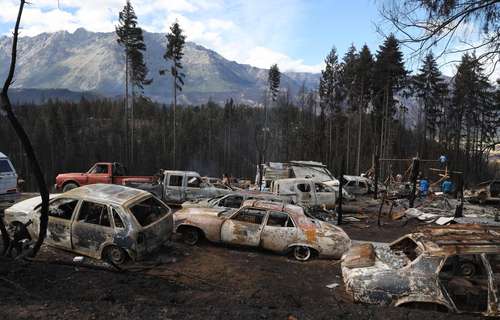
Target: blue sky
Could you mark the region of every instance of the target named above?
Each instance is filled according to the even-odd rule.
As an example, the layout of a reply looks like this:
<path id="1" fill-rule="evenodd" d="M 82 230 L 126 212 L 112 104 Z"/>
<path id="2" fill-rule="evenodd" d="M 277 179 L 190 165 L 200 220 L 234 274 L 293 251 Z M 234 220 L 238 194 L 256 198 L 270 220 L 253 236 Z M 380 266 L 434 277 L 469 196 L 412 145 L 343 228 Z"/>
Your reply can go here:
<path id="1" fill-rule="evenodd" d="M 366 42 L 374 54 L 384 39 L 376 30 L 375 24 L 383 22 L 377 10 L 383 0 L 229 0 L 132 0 L 141 26 L 148 31 L 159 32 L 166 32 L 171 24 L 177 19 L 186 32 L 188 39 L 216 51 L 229 59 L 265 68 L 276 62 L 284 70 L 319 72 L 323 66 L 323 60 L 332 47 L 336 47 L 341 57 L 353 42 L 358 49 Z M 22 23 L 23 29 L 22 34 L 30 36 L 43 32 L 51 32 L 65 30 L 72 32 L 80 26 L 93 31 L 109 32 L 114 30 L 119 10 L 123 7 L 125 0 L 31 0 L 31 4 L 26 8 Z M 0 0 L 2 7 L 0 14 L 0 34 L 8 34 L 14 23 L 19 0 Z M 408 69 L 416 69 L 418 62 L 418 58 L 407 62 Z M 447 65 L 442 70 L 449 75 L 454 69 L 452 65 Z"/>

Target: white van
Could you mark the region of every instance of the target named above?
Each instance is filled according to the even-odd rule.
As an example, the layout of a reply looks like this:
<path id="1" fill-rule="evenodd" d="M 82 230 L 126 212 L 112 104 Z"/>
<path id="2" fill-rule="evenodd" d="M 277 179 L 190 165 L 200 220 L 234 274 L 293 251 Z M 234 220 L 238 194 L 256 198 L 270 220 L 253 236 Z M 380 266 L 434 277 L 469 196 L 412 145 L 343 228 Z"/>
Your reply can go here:
<path id="1" fill-rule="evenodd" d="M 13 165 L 7 156 L 0 152 L 0 205 L 6 203 L 12 203 L 17 199 L 19 195 L 17 187 L 18 183 L 17 181 L 18 177 Z"/>

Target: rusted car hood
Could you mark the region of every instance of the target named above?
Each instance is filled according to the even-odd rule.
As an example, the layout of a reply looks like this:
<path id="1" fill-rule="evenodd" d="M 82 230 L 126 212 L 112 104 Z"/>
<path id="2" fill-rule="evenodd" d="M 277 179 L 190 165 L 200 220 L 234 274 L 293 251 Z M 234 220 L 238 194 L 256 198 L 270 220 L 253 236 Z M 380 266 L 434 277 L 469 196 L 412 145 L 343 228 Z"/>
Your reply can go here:
<path id="1" fill-rule="evenodd" d="M 6 211 L 20 213 L 29 213 L 35 209 L 35 207 L 39 205 L 42 201 L 40 196 L 37 196 L 17 203 L 10 207 L 10 208 L 6 209 Z M 58 194 L 50 194 L 48 199 L 53 199 L 59 196 Z"/>
<path id="2" fill-rule="evenodd" d="M 211 205 L 208 199 L 195 199 L 197 200 L 192 200 L 182 203 L 182 208 L 209 208 Z"/>
<path id="3" fill-rule="evenodd" d="M 40 195 L 20 202 L 6 209 L 4 214 L 5 222 L 9 223 L 13 220 L 16 220 L 25 223 L 29 220 L 33 218 L 32 214 L 36 206 L 38 206 L 42 201 Z M 50 194 L 49 199 L 55 198 L 59 196 L 58 194 Z"/>
<path id="4" fill-rule="evenodd" d="M 218 219 L 218 214 L 226 209 L 214 208 L 207 208 L 187 207 L 189 208 L 184 208 L 180 210 L 175 213 L 176 216 L 187 216 L 191 215 L 211 217 L 217 217 Z"/>

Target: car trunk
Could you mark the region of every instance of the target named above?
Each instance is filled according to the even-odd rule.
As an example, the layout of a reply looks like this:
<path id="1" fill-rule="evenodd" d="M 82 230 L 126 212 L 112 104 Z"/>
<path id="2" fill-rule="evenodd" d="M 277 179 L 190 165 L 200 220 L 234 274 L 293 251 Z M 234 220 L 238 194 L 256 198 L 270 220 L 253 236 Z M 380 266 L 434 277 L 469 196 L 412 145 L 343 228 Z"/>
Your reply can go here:
<path id="1" fill-rule="evenodd" d="M 158 248 L 170 238 L 173 228 L 173 215 L 170 209 L 157 199 L 153 197 L 149 197 L 134 204 L 129 209 L 141 227 L 137 240 L 138 249 L 141 253 L 144 251 L 151 252 Z"/>
<path id="2" fill-rule="evenodd" d="M 146 250 L 150 252 L 154 251 L 167 241 L 171 236 L 173 228 L 173 214 L 170 213 L 169 215 L 154 223 L 142 229 L 143 235 L 144 233 Z"/>

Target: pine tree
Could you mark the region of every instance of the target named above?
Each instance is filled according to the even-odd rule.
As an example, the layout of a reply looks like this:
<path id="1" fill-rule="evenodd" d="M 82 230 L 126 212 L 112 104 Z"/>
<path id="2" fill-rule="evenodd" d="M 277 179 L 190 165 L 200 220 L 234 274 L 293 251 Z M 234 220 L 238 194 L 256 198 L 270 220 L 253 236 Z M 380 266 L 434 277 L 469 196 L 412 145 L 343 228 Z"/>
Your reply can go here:
<path id="1" fill-rule="evenodd" d="M 182 71 L 183 70 L 182 59 L 184 53 L 183 51 L 186 37 L 183 33 L 183 31 L 180 27 L 179 23 L 176 21 L 170 28 L 170 32 L 166 34 L 167 42 L 166 51 L 163 57 L 167 62 L 171 61 L 170 72 L 173 79 L 173 91 L 174 95 L 173 104 L 173 166 L 175 169 L 176 163 L 176 117 L 177 95 L 177 91 L 182 91 L 185 75 Z M 159 72 L 162 76 L 168 71 L 166 70 L 160 70 Z"/>
<path id="2" fill-rule="evenodd" d="M 360 176 L 361 172 L 360 164 L 361 158 L 361 142 L 363 123 L 362 125 L 363 115 L 366 111 L 366 110 L 371 97 L 371 91 L 370 89 L 373 76 L 372 72 L 374 63 L 372 55 L 366 43 L 362 48 L 358 56 L 356 63 L 356 73 L 354 89 L 356 93 L 358 108 L 358 121 L 357 144 L 356 167 L 356 174 Z"/>
<path id="3" fill-rule="evenodd" d="M 133 164 L 134 150 L 134 140 L 135 118 L 134 114 L 135 90 L 139 89 L 141 96 L 143 93 L 143 86 L 149 84 L 153 81 L 147 78 L 148 70 L 144 62 L 143 52 L 147 49 L 144 41 L 142 28 L 138 27 L 136 14 L 129 0 L 128 0 L 119 15 L 119 23 L 116 27 L 117 41 L 124 49 L 125 55 L 125 94 L 126 98 L 125 109 L 125 124 L 126 140 L 128 140 L 129 122 L 129 111 L 130 109 L 132 121 L 130 142 L 127 141 L 125 149 L 130 151 L 130 155 L 127 151 L 127 157 Z M 129 101 L 129 87 L 131 83 L 132 101 Z"/>
<path id="4" fill-rule="evenodd" d="M 460 162 L 465 164 L 464 170 L 467 176 L 471 175 L 473 171 L 477 176 L 478 164 L 481 160 L 482 155 L 483 145 L 494 140 L 497 134 L 498 126 L 498 111 L 495 111 L 495 105 L 493 91 L 492 87 L 484 73 L 482 65 L 474 55 L 464 54 L 462 58 L 461 62 L 457 68 L 457 72 L 454 78 L 454 82 L 450 115 L 452 124 L 450 128 L 453 132 L 453 140 L 456 159 L 461 159 L 462 152 L 460 147 L 463 145 L 463 155 L 466 157 Z M 471 161 L 475 165 L 471 169 Z"/>
<path id="5" fill-rule="evenodd" d="M 442 116 L 441 113 L 443 102 L 443 98 L 447 93 L 447 85 L 443 78 L 432 53 L 429 53 L 425 58 L 418 74 L 413 79 L 413 83 L 417 96 L 420 100 L 423 106 L 423 126 L 422 130 L 423 134 L 423 145 L 422 156 L 427 157 L 427 140 L 428 138 L 427 131 L 430 135 L 429 137 L 432 141 L 435 138 L 438 122 Z"/>
<path id="6" fill-rule="evenodd" d="M 268 88 L 270 95 L 271 99 L 270 103 L 275 103 L 277 99 L 279 91 L 281 74 L 279 68 L 277 64 L 273 64 L 270 68 L 268 74 Z M 265 132 L 264 133 L 264 145 L 268 146 L 267 145 L 267 134 L 269 130 L 268 123 L 269 119 L 267 103 L 265 105 L 265 119 L 264 128 Z M 266 155 L 264 155 L 264 159 L 266 159 Z"/>
<path id="7" fill-rule="evenodd" d="M 320 150 L 326 150 L 325 161 L 332 166 L 333 162 L 332 155 L 335 147 L 332 140 L 333 134 L 333 121 L 334 115 L 340 116 L 340 103 L 342 100 L 342 65 L 339 63 L 337 53 L 335 48 L 332 49 L 325 59 L 325 69 L 321 71 L 321 75 L 319 87 L 320 107 L 321 111 L 320 118 L 320 130 L 321 134 L 320 139 Z M 327 133 L 328 139 L 328 148 L 324 148 L 323 142 L 325 133 Z M 326 112 L 328 111 L 330 116 L 327 130 L 326 126 Z M 335 135 L 336 140 L 339 135 Z"/>
<path id="8" fill-rule="evenodd" d="M 377 52 L 376 57 L 376 62 L 374 63 L 373 80 L 373 101 L 376 124 L 374 128 L 377 128 L 375 137 L 379 136 L 380 140 L 378 144 L 378 151 L 381 157 L 389 155 L 390 135 L 391 124 L 395 110 L 396 102 L 393 95 L 404 86 L 407 73 L 404 66 L 403 55 L 400 50 L 398 41 L 392 33 L 386 39 Z"/>
<path id="9" fill-rule="evenodd" d="M 357 103 L 356 98 L 356 89 L 355 89 L 357 77 L 356 73 L 358 56 L 355 46 L 351 45 L 343 58 L 342 67 L 342 75 L 341 79 L 343 95 L 345 96 L 345 101 L 347 105 L 346 112 L 347 110 L 347 119 L 346 124 L 347 128 L 346 133 L 344 136 L 347 140 L 345 144 L 346 148 L 346 162 L 345 160 L 346 167 L 344 172 L 349 173 L 351 168 L 351 132 L 352 114 L 355 112 Z"/>

